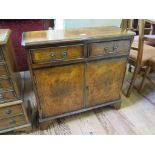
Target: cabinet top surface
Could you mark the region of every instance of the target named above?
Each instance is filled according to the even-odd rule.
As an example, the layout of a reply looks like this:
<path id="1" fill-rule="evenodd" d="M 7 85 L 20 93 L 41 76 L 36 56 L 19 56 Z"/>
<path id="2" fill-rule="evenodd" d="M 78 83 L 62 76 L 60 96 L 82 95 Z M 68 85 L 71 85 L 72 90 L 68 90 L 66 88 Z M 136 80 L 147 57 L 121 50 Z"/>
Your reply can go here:
<path id="1" fill-rule="evenodd" d="M 0 45 L 6 44 L 8 40 L 10 34 L 10 30 L 8 29 L 0 29 Z"/>
<path id="2" fill-rule="evenodd" d="M 86 28 L 73 29 L 59 30 L 50 30 L 38 31 L 24 32 L 22 38 L 22 45 L 24 46 L 28 46 L 44 44 L 55 43 L 66 42 L 75 41 L 96 39 L 105 38 L 119 37 L 132 36 L 134 35 L 134 32 L 130 31 L 122 31 L 122 29 L 117 27 L 90 27 Z"/>

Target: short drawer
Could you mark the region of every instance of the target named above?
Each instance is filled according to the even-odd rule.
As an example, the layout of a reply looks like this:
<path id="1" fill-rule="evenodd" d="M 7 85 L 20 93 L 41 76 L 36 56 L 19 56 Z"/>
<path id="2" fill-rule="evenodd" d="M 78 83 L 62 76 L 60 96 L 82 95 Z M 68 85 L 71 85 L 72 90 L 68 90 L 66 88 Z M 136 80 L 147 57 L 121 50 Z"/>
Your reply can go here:
<path id="1" fill-rule="evenodd" d="M 2 119 L 14 116 L 21 114 L 23 114 L 22 105 L 14 105 L 12 106 L 4 107 L 0 108 L 0 119 Z"/>
<path id="2" fill-rule="evenodd" d="M 0 90 L 3 89 L 7 89 L 12 88 L 12 83 L 11 79 L 7 78 L 0 78 Z"/>
<path id="3" fill-rule="evenodd" d="M 62 61 L 71 60 L 79 59 L 84 58 L 84 46 L 82 45 L 79 45 L 75 46 L 66 46 L 56 47 L 46 48 L 34 49 L 30 51 L 31 55 L 32 63 L 36 64 L 47 63 Z"/>
<path id="4" fill-rule="evenodd" d="M 4 64 L 0 64 L 0 76 L 7 76 L 8 74 L 7 66 Z"/>
<path id="5" fill-rule="evenodd" d="M 13 100 L 16 96 L 15 97 L 15 92 L 13 91 L 8 91 L 4 92 L 0 92 L 0 104 L 5 102 L 9 100 Z"/>
<path id="6" fill-rule="evenodd" d="M 89 57 L 90 56 L 97 56 L 110 55 L 114 55 L 112 54 L 116 55 L 127 54 L 129 52 L 130 46 L 130 40 L 121 40 L 119 41 L 111 41 L 105 42 L 93 43 L 89 45 L 90 53 Z"/>
<path id="7" fill-rule="evenodd" d="M 0 120 L 0 130 L 2 130 L 15 127 L 18 126 L 26 124 L 26 120 L 24 116 L 25 115 L 20 115 L 22 116 L 13 117 L 8 119 L 4 119 Z"/>

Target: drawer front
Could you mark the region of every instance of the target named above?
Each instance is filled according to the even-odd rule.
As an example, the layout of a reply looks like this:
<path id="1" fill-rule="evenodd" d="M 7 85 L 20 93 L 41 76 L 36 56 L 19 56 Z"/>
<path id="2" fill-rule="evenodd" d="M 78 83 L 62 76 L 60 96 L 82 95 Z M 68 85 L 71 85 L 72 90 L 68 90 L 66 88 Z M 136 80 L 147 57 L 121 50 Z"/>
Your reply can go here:
<path id="1" fill-rule="evenodd" d="M 19 114 L 22 114 L 23 113 L 22 106 L 23 105 L 15 105 L 11 106 L 0 108 L 0 119 L 2 119 L 10 117 L 15 116 Z"/>
<path id="2" fill-rule="evenodd" d="M 4 64 L 0 64 L 0 76 L 7 76 L 8 74 L 7 66 Z"/>
<path id="3" fill-rule="evenodd" d="M 0 120 L 0 130 L 2 130 L 15 127 L 18 126 L 26 124 L 26 120 L 23 114 L 22 116 L 12 117 L 12 118 Z"/>
<path id="4" fill-rule="evenodd" d="M 3 89 L 11 89 L 12 87 L 12 83 L 11 79 L 8 79 L 0 78 L 0 90 Z"/>
<path id="5" fill-rule="evenodd" d="M 90 56 L 94 57 L 95 56 L 114 55 L 112 54 L 116 55 L 119 54 L 117 55 L 127 54 L 129 52 L 130 46 L 130 40 L 122 40 L 120 41 L 112 41 L 106 42 L 94 43 L 90 44 L 89 48 L 90 50 Z"/>
<path id="6" fill-rule="evenodd" d="M 47 48 L 37 49 L 31 50 L 31 53 L 32 63 L 37 64 L 44 63 L 48 63 L 60 61 L 71 60 L 77 59 L 84 58 L 84 47 L 83 45 L 79 45 L 77 46 L 67 46 L 63 47 Z"/>
<path id="7" fill-rule="evenodd" d="M 4 59 L 1 47 L 0 49 L 0 61 L 3 61 Z"/>
<path id="8" fill-rule="evenodd" d="M 0 103 L 3 103 L 9 100 L 11 100 L 15 98 L 16 96 L 15 97 L 15 92 L 13 91 L 9 91 L 7 92 L 0 92 Z"/>

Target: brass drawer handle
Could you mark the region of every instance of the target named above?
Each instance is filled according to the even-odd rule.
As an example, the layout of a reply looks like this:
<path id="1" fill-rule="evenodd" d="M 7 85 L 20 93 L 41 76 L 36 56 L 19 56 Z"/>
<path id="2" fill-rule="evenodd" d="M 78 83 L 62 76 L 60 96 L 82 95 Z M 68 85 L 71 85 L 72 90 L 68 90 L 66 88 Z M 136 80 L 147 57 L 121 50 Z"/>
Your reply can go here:
<path id="1" fill-rule="evenodd" d="M 5 109 L 5 114 L 11 114 L 12 112 L 12 110 L 10 109 Z"/>
<path id="2" fill-rule="evenodd" d="M 62 58 L 60 59 L 56 59 L 56 54 L 55 53 L 51 53 L 50 56 L 52 59 L 52 60 L 57 61 L 61 61 L 66 59 L 67 57 L 67 51 L 65 51 L 61 53 Z"/>
<path id="3" fill-rule="evenodd" d="M 113 46 L 113 48 L 111 52 L 108 47 L 105 47 L 104 50 L 106 54 L 113 53 L 117 52 L 118 46 Z"/>
<path id="4" fill-rule="evenodd" d="M 62 57 L 63 60 L 67 58 L 67 51 L 65 51 L 61 53 Z"/>
<path id="5" fill-rule="evenodd" d="M 117 51 L 118 47 L 119 46 L 114 46 L 113 49 L 113 51 Z"/>
<path id="6" fill-rule="evenodd" d="M 56 54 L 55 53 L 51 53 L 50 56 L 52 59 L 53 60 L 57 59 L 56 58 Z"/>
<path id="7" fill-rule="evenodd" d="M 12 119 L 10 120 L 10 124 L 14 125 L 15 123 L 16 125 L 16 120 Z"/>

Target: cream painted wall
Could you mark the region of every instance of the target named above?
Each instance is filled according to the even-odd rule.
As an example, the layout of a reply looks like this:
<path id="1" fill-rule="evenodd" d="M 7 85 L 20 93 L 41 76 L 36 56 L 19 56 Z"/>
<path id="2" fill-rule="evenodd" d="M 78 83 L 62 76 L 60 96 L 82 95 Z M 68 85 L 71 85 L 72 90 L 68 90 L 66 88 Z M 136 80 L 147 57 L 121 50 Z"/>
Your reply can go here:
<path id="1" fill-rule="evenodd" d="M 122 19 L 64 19 L 63 22 L 63 27 L 64 29 L 71 28 L 87 27 L 100 26 L 120 26 L 121 20 Z"/>

